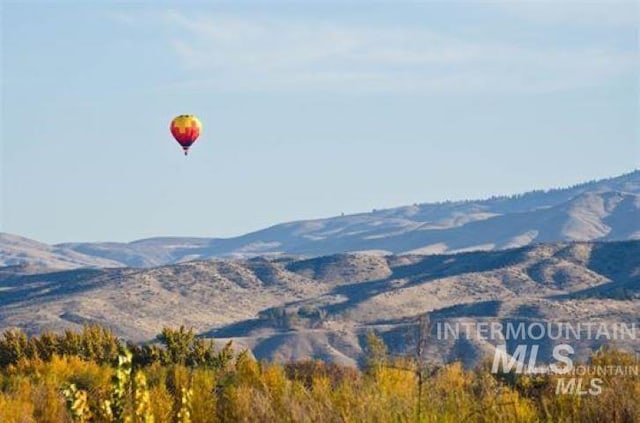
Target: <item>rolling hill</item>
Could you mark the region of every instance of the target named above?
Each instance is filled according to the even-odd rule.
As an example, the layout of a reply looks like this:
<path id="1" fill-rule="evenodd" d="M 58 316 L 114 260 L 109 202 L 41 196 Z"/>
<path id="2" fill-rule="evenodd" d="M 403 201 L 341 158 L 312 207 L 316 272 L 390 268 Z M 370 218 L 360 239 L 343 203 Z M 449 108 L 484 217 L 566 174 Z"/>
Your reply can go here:
<path id="1" fill-rule="evenodd" d="M 97 255 L 87 255 L 64 246 L 52 246 L 26 238 L 6 233 L 0 233 L 0 266 L 22 266 L 25 270 L 28 266 L 34 273 L 44 269 L 61 269 L 91 267 L 116 267 L 124 265 L 120 262 L 100 257 Z"/>
<path id="2" fill-rule="evenodd" d="M 375 330 L 384 336 L 395 353 L 407 349 L 406 334 L 417 316 L 428 312 L 433 320 L 479 323 L 485 321 L 640 323 L 640 241 L 580 242 L 540 244 L 498 251 L 480 251 L 440 255 L 390 255 L 342 254 L 310 258 L 280 257 L 194 261 L 146 269 L 130 268 L 77 269 L 34 274 L 18 266 L 3 268 L 0 272 L 0 330 L 18 326 L 30 333 L 38 333 L 45 329 L 77 328 L 86 323 L 97 323 L 111 327 L 125 338 L 140 342 L 150 341 L 165 326 L 187 325 L 194 328 L 203 336 L 224 340 L 230 338 L 249 348 L 260 358 L 287 360 L 313 357 L 354 364 L 361 359 L 363 340 L 368 330 Z M 484 339 L 433 341 L 428 354 L 435 360 L 461 359 L 472 364 L 495 346 Z M 617 346 L 640 351 L 640 341 L 630 340 Z M 596 348 L 600 343 L 583 341 L 578 348 Z"/>
<path id="3" fill-rule="evenodd" d="M 478 324 L 483 321 L 516 322 L 572 322 L 587 321 L 639 323 L 640 317 L 640 170 L 625 175 L 566 188 L 479 200 L 415 205 L 346 216 L 286 223 L 230 239 L 168 237 L 145 239 L 128 243 L 72 243 L 49 245 L 11 234 L 0 234 L 0 329 L 19 327 L 30 333 L 76 327 L 90 322 L 109 326 L 125 338 L 140 342 L 151 341 L 163 326 L 187 325 L 196 329 L 202 336 L 234 340 L 262 358 L 285 360 L 314 357 L 354 364 L 361 358 L 363 339 L 372 328 L 382 334 L 399 354 L 407 349 L 407 336 L 417 316 L 429 312 L 433 319 Z M 435 360 L 461 359 L 472 364 L 496 347 L 484 338 L 433 342 L 428 353 Z M 618 346 L 640 351 L 635 339 Z M 600 344 L 586 341 L 578 347 L 587 350 Z M 554 342 L 547 342 L 546 352 Z"/>
<path id="4" fill-rule="evenodd" d="M 264 255 L 286 255 L 319 256 L 347 252 L 365 252 L 377 254 L 398 254 L 415 253 L 426 254 L 505 249 L 543 242 L 582 241 L 610 241 L 640 239 L 640 170 L 618 177 L 581 184 L 570 188 L 531 192 L 514 196 L 494 197 L 486 200 L 420 204 L 359 214 L 279 224 L 259 231 L 228 239 L 170 237 L 145 239 L 127 243 L 70 243 L 50 246 L 9 235 L 0 236 L 0 264 L 35 263 L 55 268 L 126 266 L 131 267 L 147 267 L 217 257 L 243 258 Z"/>

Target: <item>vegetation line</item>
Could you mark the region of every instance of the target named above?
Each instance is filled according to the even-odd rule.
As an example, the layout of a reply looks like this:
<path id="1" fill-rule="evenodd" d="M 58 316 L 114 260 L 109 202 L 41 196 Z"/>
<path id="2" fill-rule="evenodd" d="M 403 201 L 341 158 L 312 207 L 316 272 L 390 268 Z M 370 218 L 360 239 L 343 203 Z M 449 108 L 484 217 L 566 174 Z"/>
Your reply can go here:
<path id="1" fill-rule="evenodd" d="M 21 331 L 6 331 L 0 340 L 0 422 L 19 423 L 95 422 L 99 423 L 230 422 L 532 422 L 552 421 L 573 422 L 640 422 L 639 377 L 608 377 L 601 395 L 556 395 L 557 376 L 550 375 L 492 374 L 487 364 L 468 371 L 459 362 L 433 368 L 423 359 L 424 335 L 428 322 L 419 322 L 415 334 L 415 355 L 403 357 L 390 357 L 382 340 L 372 332 L 368 335 L 363 369 L 359 369 L 318 361 L 303 361 L 282 364 L 256 361 L 248 351 L 236 351 L 231 343 L 218 348 L 213 342 L 197 338 L 193 330 L 165 328 L 159 336 L 157 345 L 126 345 L 107 329 L 88 325 L 81 332 L 47 333 L 29 338 Z M 633 355 L 613 350 L 602 350 L 591 356 L 592 365 L 626 365 L 635 363 Z"/>

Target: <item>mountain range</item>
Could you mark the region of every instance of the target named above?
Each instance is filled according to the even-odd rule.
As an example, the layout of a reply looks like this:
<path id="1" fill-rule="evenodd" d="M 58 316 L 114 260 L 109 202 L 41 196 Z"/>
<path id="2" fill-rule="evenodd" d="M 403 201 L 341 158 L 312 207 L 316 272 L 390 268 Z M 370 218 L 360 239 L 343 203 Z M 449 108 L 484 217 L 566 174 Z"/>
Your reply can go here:
<path id="1" fill-rule="evenodd" d="M 136 342 L 152 342 L 163 327 L 192 326 L 200 336 L 247 347 L 259 358 L 282 360 L 317 358 L 353 365 L 361 363 L 365 336 L 371 329 L 383 336 L 394 355 L 409 352 L 416 319 L 428 312 L 432 322 L 453 322 L 477 325 L 488 323 L 600 322 L 607 325 L 640 323 L 640 170 L 625 175 L 566 188 L 479 200 L 415 205 L 367 213 L 282 224 L 234 238 L 154 238 L 125 243 L 72 243 L 49 245 L 15 235 L 0 233 L 0 331 L 18 327 L 33 335 L 46 330 L 77 329 L 90 322 L 110 327 L 120 336 Z M 461 360 L 471 366 L 494 351 L 497 342 L 476 336 L 469 339 L 440 339 L 428 345 L 428 358 L 437 361 Z M 572 344 L 582 356 L 603 344 L 603 340 L 585 339 Z M 640 339 L 620 340 L 616 346 L 640 353 Z M 546 354 L 561 340 L 544 339 L 541 350 Z"/>
<path id="2" fill-rule="evenodd" d="M 127 243 L 107 242 L 48 245 L 14 235 L 0 233 L 0 265 L 30 265 L 38 267 L 64 269 L 91 267 L 148 267 L 220 257 L 235 258 L 294 255 L 311 257 L 350 252 L 362 252 L 370 254 L 439 254 L 481 250 L 499 250 L 539 243 L 571 241 L 612 241 L 640 239 L 640 169 L 622 176 L 580 184 L 569 188 L 534 191 L 518 195 L 493 197 L 489 199 L 421 204 L 350 215 L 285 223 L 233 238 L 166 237 L 145 239 Z"/>
<path id="3" fill-rule="evenodd" d="M 282 360 L 317 358 L 354 365 L 360 361 L 367 332 L 373 329 L 385 338 L 393 353 L 403 353 L 408 349 L 406 335 L 418 316 L 429 312 L 432 321 L 463 322 L 474 324 L 486 322 L 599 322 L 607 325 L 640 323 L 640 241 L 601 242 L 539 244 L 500 251 L 479 251 L 442 255 L 390 255 L 342 254 L 304 259 L 291 257 L 279 258 L 218 259 L 167 265 L 148 269 L 128 268 L 76 269 L 33 274 L 31 267 L 15 266 L 0 269 L 0 330 L 18 327 L 30 333 L 39 333 L 46 329 L 58 331 L 94 323 L 110 327 L 126 339 L 141 342 L 152 341 L 164 326 L 176 327 L 182 325 L 194 328 L 201 336 L 224 341 L 231 339 L 238 345 L 248 348 L 259 358 Z M 458 359 L 473 364 L 492 352 L 496 343 L 483 338 L 438 340 L 429 344 L 429 357 L 443 361 Z M 603 345 L 603 340 L 586 339 L 573 346 L 580 352 Z M 640 352 L 640 339 L 626 339 L 616 345 Z M 555 341 L 545 338 L 541 349 L 549 352 Z"/>

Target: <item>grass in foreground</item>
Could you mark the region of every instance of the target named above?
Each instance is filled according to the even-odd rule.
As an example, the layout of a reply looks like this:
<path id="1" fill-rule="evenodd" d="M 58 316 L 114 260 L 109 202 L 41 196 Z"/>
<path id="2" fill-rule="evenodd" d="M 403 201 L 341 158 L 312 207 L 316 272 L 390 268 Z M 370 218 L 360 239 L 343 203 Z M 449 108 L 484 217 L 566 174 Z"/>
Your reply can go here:
<path id="1" fill-rule="evenodd" d="M 547 375 L 535 377 L 491 374 L 485 366 L 466 371 L 459 362 L 425 372 L 410 358 L 389 359 L 379 338 L 370 335 L 366 369 L 362 370 L 316 361 L 307 361 L 284 364 L 257 362 L 246 352 L 235 354 L 230 345 L 216 351 L 211 342 L 197 339 L 192 331 L 164 329 L 159 338 L 163 346 L 125 346 L 109 331 L 99 327 L 87 327 L 80 333 L 70 332 L 60 335 L 49 333 L 29 339 L 21 332 L 6 332 L 0 342 L 0 423 L 56 422 L 130 422 L 134 423 L 189 422 L 616 422 L 640 422 L 640 380 L 636 377 L 607 377 L 601 395 L 556 395 L 556 377 Z M 598 364 L 632 364 L 633 356 L 616 351 L 602 351 L 591 359 Z"/>

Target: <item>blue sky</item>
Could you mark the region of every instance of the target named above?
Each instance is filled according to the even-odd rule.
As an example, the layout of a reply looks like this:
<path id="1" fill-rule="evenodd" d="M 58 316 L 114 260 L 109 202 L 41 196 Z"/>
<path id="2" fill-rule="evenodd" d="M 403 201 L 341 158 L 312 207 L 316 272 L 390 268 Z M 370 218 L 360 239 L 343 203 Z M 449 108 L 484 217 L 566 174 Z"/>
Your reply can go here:
<path id="1" fill-rule="evenodd" d="M 165 235 L 227 237 L 286 221 L 322 217 L 437 200 L 472 198 L 574 184 L 584 180 L 616 175 L 636 169 L 640 160 L 638 23 L 638 2 L 358 2 L 108 2 L 2 2 L 2 230 L 50 242 L 111 240 L 122 241 Z M 203 134 L 186 159 L 167 131 L 172 116 L 192 112 L 203 121 Z"/>

